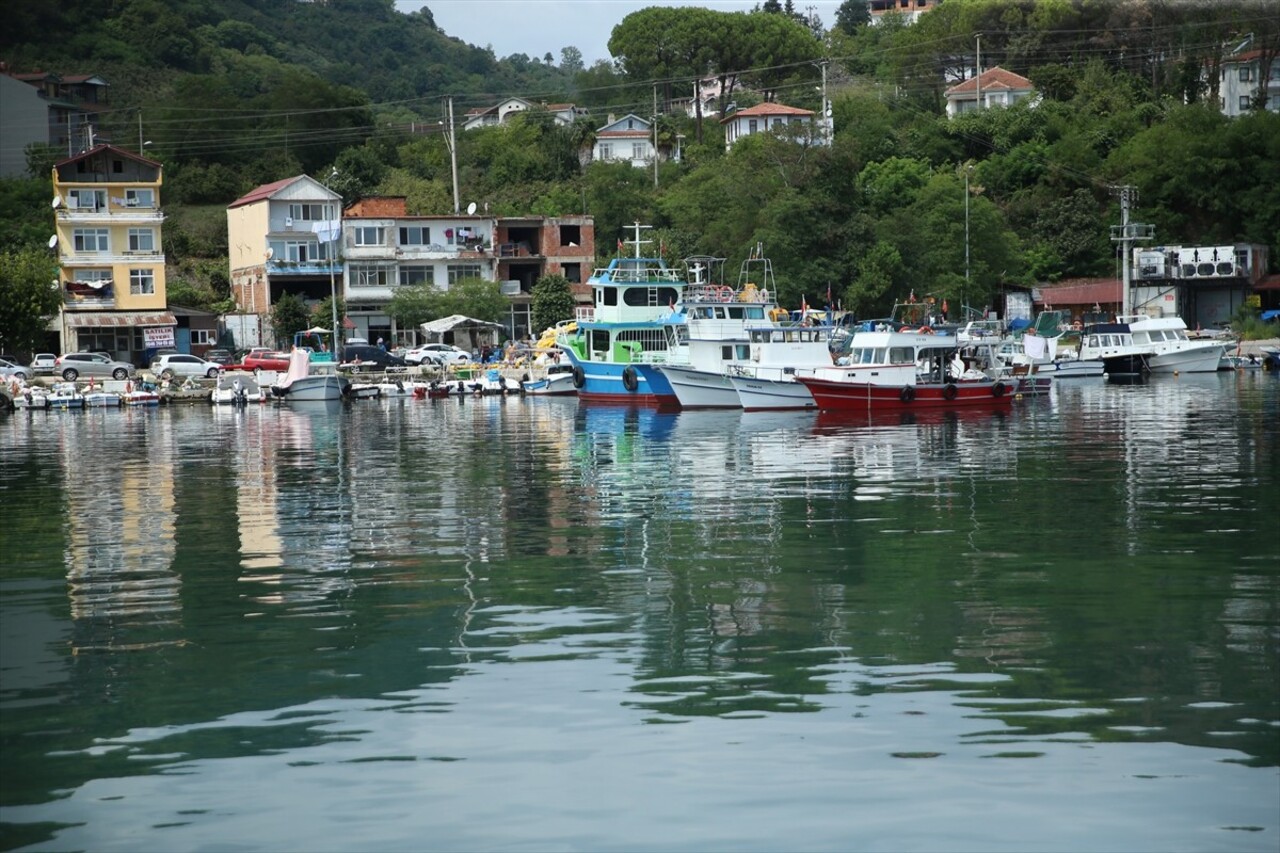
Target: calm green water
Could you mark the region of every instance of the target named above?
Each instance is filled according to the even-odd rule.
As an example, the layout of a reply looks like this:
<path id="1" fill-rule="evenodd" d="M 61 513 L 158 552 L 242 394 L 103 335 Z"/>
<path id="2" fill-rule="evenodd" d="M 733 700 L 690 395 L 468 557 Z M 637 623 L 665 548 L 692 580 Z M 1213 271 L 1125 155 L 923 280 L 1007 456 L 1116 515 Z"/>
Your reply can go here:
<path id="1" fill-rule="evenodd" d="M 332 411 L 261 407 L 239 413 L 202 407 L 0 415 L 0 762 L 0 849 L 117 851 L 264 850 L 1279 850 L 1280 830 L 1280 376 L 1219 374 L 1124 386 L 1077 381 L 1011 412 L 868 424 L 810 414 L 654 413 L 555 400 L 367 401 Z"/>

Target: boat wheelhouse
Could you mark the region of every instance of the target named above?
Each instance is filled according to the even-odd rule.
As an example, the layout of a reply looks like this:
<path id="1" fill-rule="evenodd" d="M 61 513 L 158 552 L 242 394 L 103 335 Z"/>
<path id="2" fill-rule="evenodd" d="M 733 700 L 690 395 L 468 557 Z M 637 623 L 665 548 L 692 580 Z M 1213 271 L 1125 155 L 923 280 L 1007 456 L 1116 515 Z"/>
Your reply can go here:
<path id="1" fill-rule="evenodd" d="M 644 256 L 640 249 L 652 241 L 642 240 L 642 230 L 649 227 L 635 222 L 633 239 L 625 241 L 635 247 L 633 256 L 612 258 L 607 268 L 595 270 L 588 282 L 592 292 L 592 306 L 577 309 L 575 332 L 562 338 L 559 345 L 573 367 L 573 382 L 582 401 L 637 403 L 647 405 L 675 405 L 677 401 L 668 381 L 655 371 L 640 372 L 636 366 L 666 362 L 670 346 L 664 318 L 682 298 L 686 282 L 684 276 L 660 257 Z"/>

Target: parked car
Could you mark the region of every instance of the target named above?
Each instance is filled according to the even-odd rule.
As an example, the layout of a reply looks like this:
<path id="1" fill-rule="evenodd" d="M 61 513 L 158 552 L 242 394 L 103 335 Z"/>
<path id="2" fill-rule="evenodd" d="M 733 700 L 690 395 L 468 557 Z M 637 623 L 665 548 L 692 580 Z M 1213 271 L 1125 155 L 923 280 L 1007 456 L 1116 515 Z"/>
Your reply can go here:
<path id="1" fill-rule="evenodd" d="M 57 364 L 57 355 L 50 353 L 37 353 L 32 360 L 30 367 L 33 372 L 37 375 L 53 375 Z"/>
<path id="2" fill-rule="evenodd" d="M 170 380 L 176 377 L 199 377 L 216 378 L 222 370 L 223 366 L 191 354 L 179 354 L 162 355 L 152 362 L 150 368 L 154 375 L 163 379 Z"/>
<path id="3" fill-rule="evenodd" d="M 462 348 L 452 345 L 440 343 L 434 343 L 421 346 L 411 350 L 405 355 L 405 361 L 411 364 L 423 364 L 428 362 L 440 365 L 464 364 L 472 361 L 471 354 Z"/>
<path id="4" fill-rule="evenodd" d="M 106 354 L 95 352 L 83 352 L 62 355 L 57 359 L 54 372 L 67 381 L 76 381 L 80 376 L 109 378 L 123 380 L 134 374 L 137 370 L 131 363 L 114 360 Z"/>
<path id="5" fill-rule="evenodd" d="M 229 350 L 220 348 L 209 349 L 204 355 L 204 359 L 225 366 L 233 363 L 234 359 L 233 355 Z"/>
<path id="6" fill-rule="evenodd" d="M 256 348 L 249 351 L 240 358 L 239 367 L 244 370 L 256 372 L 263 370 L 274 371 L 287 371 L 289 366 L 289 354 L 263 348 Z"/>
<path id="7" fill-rule="evenodd" d="M 34 375 L 34 371 L 30 368 L 15 363 L 6 359 L 0 359 L 0 377 L 7 379 L 15 377 L 19 377 L 25 382 L 30 382 Z"/>
<path id="8" fill-rule="evenodd" d="M 341 367 L 359 371 L 374 372 L 397 368 L 403 368 L 407 366 L 407 361 L 376 346 L 368 345 L 349 345 L 343 348 Z"/>

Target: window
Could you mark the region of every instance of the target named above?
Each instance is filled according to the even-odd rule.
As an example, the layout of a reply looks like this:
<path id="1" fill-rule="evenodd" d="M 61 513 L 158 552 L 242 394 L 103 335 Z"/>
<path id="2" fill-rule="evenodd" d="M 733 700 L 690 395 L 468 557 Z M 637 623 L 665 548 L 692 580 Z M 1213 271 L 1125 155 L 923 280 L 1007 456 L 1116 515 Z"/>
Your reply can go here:
<path id="1" fill-rule="evenodd" d="M 611 143 L 600 143 L 600 154 L 601 160 L 613 160 L 613 147 Z"/>
<path id="2" fill-rule="evenodd" d="M 418 246 L 429 245 L 431 241 L 429 227 L 421 226 L 407 226 L 399 228 L 399 241 L 401 246 Z"/>
<path id="3" fill-rule="evenodd" d="M 333 212 L 333 204 L 290 204 L 288 216 L 296 221 L 323 221 L 337 218 Z"/>
<path id="4" fill-rule="evenodd" d="M 133 295 L 149 295 L 155 293 L 153 271 L 150 269 L 130 269 L 130 293 Z"/>
<path id="5" fill-rule="evenodd" d="M 107 208 L 107 198 L 105 190 L 72 189 L 68 194 L 68 208 L 72 210 L 102 210 Z"/>
<path id="6" fill-rule="evenodd" d="M 562 265 L 562 275 L 571 283 L 582 283 L 581 266 L 583 265 L 576 263 L 567 263 Z"/>
<path id="7" fill-rule="evenodd" d="M 637 160 L 645 158 L 647 153 L 647 147 L 645 143 L 636 142 L 632 144 L 632 158 Z"/>
<path id="8" fill-rule="evenodd" d="M 560 242 L 560 246 L 564 247 L 569 246 L 581 246 L 581 230 L 579 225 L 572 225 L 562 224 L 559 229 Z"/>
<path id="9" fill-rule="evenodd" d="M 377 265 L 353 265 L 350 269 L 350 282 L 352 287 L 384 287 L 390 284 L 389 267 Z"/>
<path id="10" fill-rule="evenodd" d="M 113 173 L 118 174 L 122 174 L 124 170 L 123 167 L 123 160 L 112 160 L 112 169 Z"/>
<path id="11" fill-rule="evenodd" d="M 128 189 L 125 193 L 125 203 L 127 207 L 152 208 L 155 206 L 154 201 L 154 191 L 150 189 Z"/>
<path id="12" fill-rule="evenodd" d="M 758 132 L 758 121 L 755 119 L 749 119 L 748 124 L 748 134 L 754 134 Z"/>
<path id="13" fill-rule="evenodd" d="M 450 286 L 461 280 L 468 279 L 482 278 L 482 270 L 480 265 L 476 264 L 452 264 L 447 266 L 447 282 Z"/>
<path id="14" fill-rule="evenodd" d="M 271 241 L 269 245 L 272 255 L 272 262 L 282 262 L 305 263 L 322 261 L 328 259 L 328 245 L 312 241 Z"/>
<path id="15" fill-rule="evenodd" d="M 382 227 L 368 226 L 357 226 L 352 229 L 356 246 L 379 246 L 383 244 L 384 229 Z"/>
<path id="16" fill-rule="evenodd" d="M 109 252 L 109 234 L 108 229 L 102 229 L 75 229 L 73 233 L 73 244 L 75 252 Z"/>
<path id="17" fill-rule="evenodd" d="M 1242 82 L 1250 82 L 1252 79 L 1252 68 L 1247 65 L 1241 65 L 1238 70 L 1238 79 Z"/>
<path id="18" fill-rule="evenodd" d="M 200 329 L 191 329 L 191 343 L 194 345 L 211 345 L 217 343 L 217 335 L 216 330 Z"/>
<path id="19" fill-rule="evenodd" d="M 1251 109 L 1251 97 L 1247 95 L 1243 95 L 1239 97 L 1239 110 L 1244 111 Z"/>
<path id="20" fill-rule="evenodd" d="M 155 252 L 154 237 L 154 230 L 147 228 L 130 228 L 128 233 L 129 247 L 129 252 Z"/>
<path id="21" fill-rule="evenodd" d="M 434 284 L 433 268 L 425 265 L 406 265 L 399 268 L 399 283 L 403 286 L 430 285 Z"/>

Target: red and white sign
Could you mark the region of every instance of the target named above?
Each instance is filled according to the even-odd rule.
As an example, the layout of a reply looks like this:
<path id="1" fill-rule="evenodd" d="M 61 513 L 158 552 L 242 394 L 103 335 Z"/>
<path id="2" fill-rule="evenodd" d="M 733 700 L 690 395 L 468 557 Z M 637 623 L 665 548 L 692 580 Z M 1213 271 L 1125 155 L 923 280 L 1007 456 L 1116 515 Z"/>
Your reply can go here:
<path id="1" fill-rule="evenodd" d="M 175 331 L 173 326 L 165 326 L 163 327 L 144 327 L 142 330 L 145 347 L 149 349 L 171 347 L 175 347 Z"/>

